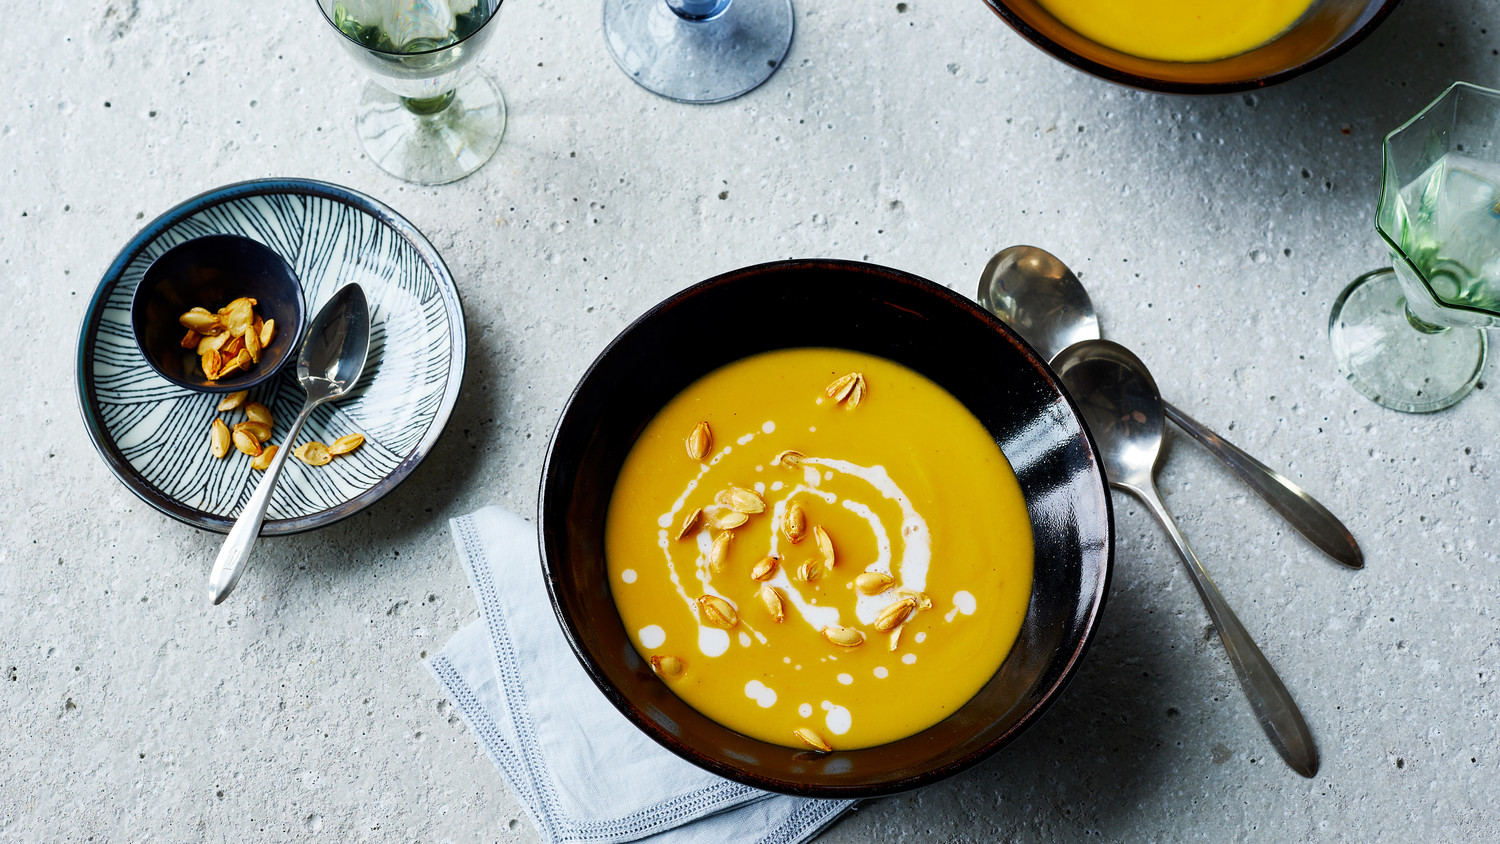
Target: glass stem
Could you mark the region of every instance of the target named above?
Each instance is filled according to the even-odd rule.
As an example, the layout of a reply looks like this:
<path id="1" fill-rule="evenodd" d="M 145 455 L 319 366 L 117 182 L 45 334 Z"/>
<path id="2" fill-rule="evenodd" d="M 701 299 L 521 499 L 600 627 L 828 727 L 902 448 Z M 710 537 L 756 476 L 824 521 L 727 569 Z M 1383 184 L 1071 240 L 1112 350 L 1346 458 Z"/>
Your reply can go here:
<path id="1" fill-rule="evenodd" d="M 1448 327 L 1433 324 L 1426 321 L 1415 315 L 1411 309 L 1409 303 L 1403 299 L 1402 306 L 1407 320 L 1412 327 L 1425 334 L 1439 334 L 1448 331 Z"/>
<path id="2" fill-rule="evenodd" d="M 410 98 L 404 97 L 400 98 L 402 105 L 409 111 L 420 116 L 431 116 L 440 113 L 450 105 L 456 96 L 456 89 L 434 97 L 422 98 Z"/>
<path id="3" fill-rule="evenodd" d="M 668 8 L 676 15 L 686 21 L 695 22 L 711 20 L 720 16 L 729 8 L 732 0 L 666 0 Z"/>

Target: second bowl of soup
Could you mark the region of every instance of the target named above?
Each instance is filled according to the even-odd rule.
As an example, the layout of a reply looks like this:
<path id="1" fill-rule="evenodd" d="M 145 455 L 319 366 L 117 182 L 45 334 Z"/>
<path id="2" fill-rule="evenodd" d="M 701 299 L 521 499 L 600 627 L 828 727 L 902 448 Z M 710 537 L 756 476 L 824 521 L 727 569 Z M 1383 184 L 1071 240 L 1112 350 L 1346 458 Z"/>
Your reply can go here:
<path id="1" fill-rule="evenodd" d="M 589 369 L 564 411 L 544 471 L 540 519 L 544 567 L 558 617 L 576 653 L 605 696 L 650 737 L 698 765 L 759 788 L 817 796 L 867 796 L 915 787 L 961 770 L 1010 742 L 1053 701 L 1086 650 L 1106 591 L 1112 550 L 1110 503 L 1097 456 L 1077 413 L 1048 369 L 1013 333 L 970 301 L 919 278 L 872 265 L 832 261 L 792 261 L 749 268 L 710 280 L 673 296 L 622 333 Z"/>

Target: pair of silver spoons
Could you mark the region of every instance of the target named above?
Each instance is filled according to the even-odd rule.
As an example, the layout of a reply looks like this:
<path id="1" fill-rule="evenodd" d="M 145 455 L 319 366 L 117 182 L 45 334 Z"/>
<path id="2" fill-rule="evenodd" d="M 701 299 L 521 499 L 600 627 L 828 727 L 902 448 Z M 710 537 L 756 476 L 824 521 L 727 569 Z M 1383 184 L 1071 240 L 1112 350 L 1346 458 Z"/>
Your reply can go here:
<path id="1" fill-rule="evenodd" d="M 1166 530 L 1188 569 L 1262 729 L 1290 768 L 1307 777 L 1315 776 L 1320 758 L 1309 728 L 1289 692 L 1213 582 L 1163 504 L 1153 481 L 1164 435 L 1165 419 L 1169 418 L 1221 460 L 1313 544 L 1345 567 L 1362 568 L 1363 556 L 1348 529 L 1302 489 L 1163 400 L 1152 376 L 1140 359 L 1122 346 L 1103 340 L 1090 298 L 1077 277 L 1057 258 L 1037 247 L 1013 246 L 994 255 L 982 274 L 978 297 L 981 305 L 1016 329 L 1051 365 L 1077 404 L 1099 448 L 1110 484 L 1138 496 Z"/>

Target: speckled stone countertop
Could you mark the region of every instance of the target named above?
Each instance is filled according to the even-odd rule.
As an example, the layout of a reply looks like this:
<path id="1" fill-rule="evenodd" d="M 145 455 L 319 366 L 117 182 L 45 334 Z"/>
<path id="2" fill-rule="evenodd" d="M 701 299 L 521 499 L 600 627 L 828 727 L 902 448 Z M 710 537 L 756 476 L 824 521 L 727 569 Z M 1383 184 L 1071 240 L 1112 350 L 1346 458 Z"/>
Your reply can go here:
<path id="1" fill-rule="evenodd" d="M 1500 2 L 1410 1 L 1353 53 L 1306 77 L 1260 93 L 1191 99 L 1125 90 L 1078 73 L 1029 46 L 977 1 L 797 2 L 797 36 L 784 67 L 752 94 L 719 106 L 682 106 L 641 91 L 616 69 L 600 37 L 598 1 L 509 0 L 481 65 L 501 83 L 511 111 L 502 150 L 477 176 L 439 189 L 398 184 L 360 156 L 351 105 L 363 81 L 310 0 L 236 4 L 157 0 L 92 0 L 73 10 L 10 11 L 0 92 L 0 272 L 9 350 L 0 382 L 0 839 L 31 841 L 534 841 L 536 832 L 420 662 L 477 612 L 447 534 L 447 519 L 491 503 L 534 514 L 540 462 L 562 403 L 587 364 L 626 323 L 671 292 L 726 269 L 794 255 L 863 259 L 908 270 L 973 296 L 980 267 L 1002 245 L 1034 242 L 1065 258 L 1089 285 L 1108 335 L 1142 355 L 1170 399 L 1314 493 L 1352 528 L 1369 561 L 1360 573 L 1330 564 L 1194 443 L 1172 436 L 1160 481 L 1167 501 L 1224 592 L 1294 692 L 1323 749 L 1322 773 L 1307 781 L 1284 768 L 1258 729 L 1182 566 L 1144 508 L 1117 495 L 1117 568 L 1099 638 L 1063 699 L 1024 738 L 973 771 L 918 792 L 870 802 L 821 836 L 824 842 L 1139 840 L 1481 840 L 1500 830 L 1500 559 L 1500 390 L 1484 388 L 1447 413 L 1413 417 L 1378 408 L 1348 387 L 1333 365 L 1325 333 L 1329 305 L 1349 279 L 1386 261 L 1372 226 L 1382 136 L 1456 79 L 1500 84 Z M 146 220 L 215 185 L 280 174 L 340 182 L 390 204 L 429 236 L 455 273 L 468 318 L 465 390 L 436 452 L 395 492 L 351 520 L 310 534 L 266 540 L 236 595 L 219 608 L 204 600 L 205 575 L 221 538 L 174 522 L 133 497 L 93 452 L 78 412 L 72 368 L 81 312 L 110 259 Z"/>

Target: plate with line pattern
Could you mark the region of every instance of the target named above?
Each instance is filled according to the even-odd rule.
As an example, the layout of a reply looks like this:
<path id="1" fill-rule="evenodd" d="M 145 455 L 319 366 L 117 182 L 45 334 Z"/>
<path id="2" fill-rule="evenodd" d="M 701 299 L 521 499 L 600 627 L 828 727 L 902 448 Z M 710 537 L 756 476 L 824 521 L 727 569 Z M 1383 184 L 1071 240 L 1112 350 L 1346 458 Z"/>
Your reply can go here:
<path id="1" fill-rule="evenodd" d="M 340 286 L 357 281 L 365 290 L 371 309 L 371 348 L 362 377 L 349 396 L 315 410 L 293 444 L 280 439 L 305 400 L 291 364 L 276 378 L 252 390 L 248 399 L 266 405 L 276 418 L 271 443 L 290 448 L 312 440 L 330 444 L 342 434 L 364 433 L 365 445 L 321 468 L 288 459 L 272 499 L 261 535 L 291 534 L 331 524 L 373 503 L 406 478 L 435 445 L 457 400 L 464 370 L 466 339 L 461 303 L 451 275 L 436 250 L 414 226 L 384 204 L 345 187 L 310 180 L 281 178 L 243 182 L 218 188 L 183 202 L 150 223 L 125 246 L 105 273 L 85 312 L 79 340 L 76 379 L 81 412 L 95 447 L 117 477 L 148 504 L 173 518 L 206 530 L 228 532 L 261 476 L 246 456 L 232 449 L 224 460 L 211 457 L 208 432 L 215 416 L 232 425 L 244 419 L 241 411 L 215 412 L 221 395 L 191 391 L 169 383 L 150 368 L 135 344 L 130 326 L 130 299 L 146 268 L 161 253 L 182 241 L 210 234 L 236 234 L 255 239 L 280 253 L 300 278 L 308 314 L 316 313 Z"/>

